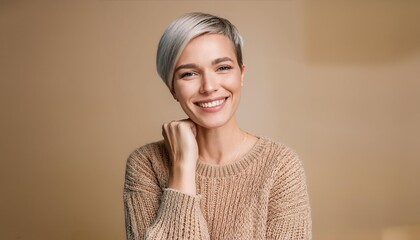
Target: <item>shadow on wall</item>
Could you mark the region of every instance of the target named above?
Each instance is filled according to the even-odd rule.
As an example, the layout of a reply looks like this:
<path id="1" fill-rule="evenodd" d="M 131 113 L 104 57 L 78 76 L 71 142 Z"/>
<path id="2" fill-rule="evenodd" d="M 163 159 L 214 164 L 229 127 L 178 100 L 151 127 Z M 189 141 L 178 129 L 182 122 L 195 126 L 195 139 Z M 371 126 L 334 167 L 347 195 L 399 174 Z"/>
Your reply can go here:
<path id="1" fill-rule="evenodd" d="M 385 1 L 367 0 L 362 2 L 326 0 L 306 1 L 304 6 L 305 48 L 307 64 L 376 64 L 389 63 L 413 56 L 420 53 L 420 15 L 418 9 L 420 9 L 420 1 Z"/>

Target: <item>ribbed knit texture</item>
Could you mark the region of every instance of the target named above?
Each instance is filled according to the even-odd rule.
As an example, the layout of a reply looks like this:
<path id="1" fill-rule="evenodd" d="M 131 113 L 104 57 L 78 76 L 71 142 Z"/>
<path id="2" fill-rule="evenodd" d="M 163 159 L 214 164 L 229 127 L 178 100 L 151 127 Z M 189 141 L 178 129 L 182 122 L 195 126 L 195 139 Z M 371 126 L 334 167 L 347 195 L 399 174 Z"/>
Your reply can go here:
<path id="1" fill-rule="evenodd" d="M 311 216 L 305 176 L 301 161 L 293 151 L 284 145 L 262 137 L 246 155 L 232 164 L 216 166 L 198 162 L 196 175 L 197 191 L 198 196 L 192 196 L 167 188 L 169 173 L 169 159 L 163 141 L 148 144 L 135 150 L 128 158 L 124 191 L 124 197 L 127 239 L 210 239 L 214 240 L 263 239 L 305 240 L 311 238 Z"/>

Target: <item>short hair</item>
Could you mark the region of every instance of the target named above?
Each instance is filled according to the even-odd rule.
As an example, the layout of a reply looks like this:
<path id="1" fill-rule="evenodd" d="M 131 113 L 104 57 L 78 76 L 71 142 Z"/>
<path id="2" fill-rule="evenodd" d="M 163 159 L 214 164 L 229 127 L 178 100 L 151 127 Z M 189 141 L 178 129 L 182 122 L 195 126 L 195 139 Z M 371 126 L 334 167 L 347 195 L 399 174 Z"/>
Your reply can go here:
<path id="1" fill-rule="evenodd" d="M 183 50 L 190 40 L 201 35 L 209 33 L 220 34 L 229 38 L 233 43 L 237 60 L 239 66 L 243 66 L 242 53 L 243 41 L 236 27 L 231 22 L 226 19 L 205 13 L 197 12 L 193 12 L 182 16 L 174 20 L 168 27 L 163 34 L 159 42 L 157 52 L 156 65 L 158 74 L 171 91 L 173 90 L 173 82 L 175 65 Z"/>

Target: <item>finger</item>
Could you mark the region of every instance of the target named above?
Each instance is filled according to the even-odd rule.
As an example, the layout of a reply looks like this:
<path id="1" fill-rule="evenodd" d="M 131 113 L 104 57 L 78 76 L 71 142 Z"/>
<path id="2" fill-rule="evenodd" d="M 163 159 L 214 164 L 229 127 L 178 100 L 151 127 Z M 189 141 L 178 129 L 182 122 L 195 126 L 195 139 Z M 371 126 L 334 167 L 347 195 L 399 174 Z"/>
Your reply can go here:
<path id="1" fill-rule="evenodd" d="M 162 134 L 165 139 L 168 140 L 169 129 L 169 125 L 170 124 L 166 123 L 162 125 Z"/>
<path id="2" fill-rule="evenodd" d="M 183 119 L 179 121 L 186 123 L 187 125 L 188 123 L 188 125 L 191 129 L 195 137 L 197 134 L 196 125 L 194 121 L 193 121 L 189 118 L 186 119 Z"/>
<path id="3" fill-rule="evenodd" d="M 172 133 L 171 134 L 171 129 L 169 126 L 169 124 L 164 124 L 162 128 L 162 134 L 164 138 L 164 144 L 166 149 L 171 163 L 174 161 L 173 155 L 177 153 L 176 152 L 175 148 L 177 148 L 173 145 L 174 141 L 173 139 L 174 137 Z M 175 141 L 176 143 L 176 140 Z"/>

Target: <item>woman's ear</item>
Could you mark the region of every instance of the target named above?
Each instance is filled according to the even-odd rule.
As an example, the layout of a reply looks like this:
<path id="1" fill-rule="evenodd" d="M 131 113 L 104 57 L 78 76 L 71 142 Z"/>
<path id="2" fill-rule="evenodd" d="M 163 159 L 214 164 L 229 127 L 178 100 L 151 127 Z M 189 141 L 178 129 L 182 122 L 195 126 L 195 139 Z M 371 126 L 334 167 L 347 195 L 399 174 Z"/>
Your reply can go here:
<path id="1" fill-rule="evenodd" d="M 179 101 L 174 90 L 173 89 L 171 90 L 170 91 L 174 99 L 178 102 L 179 102 Z"/>

